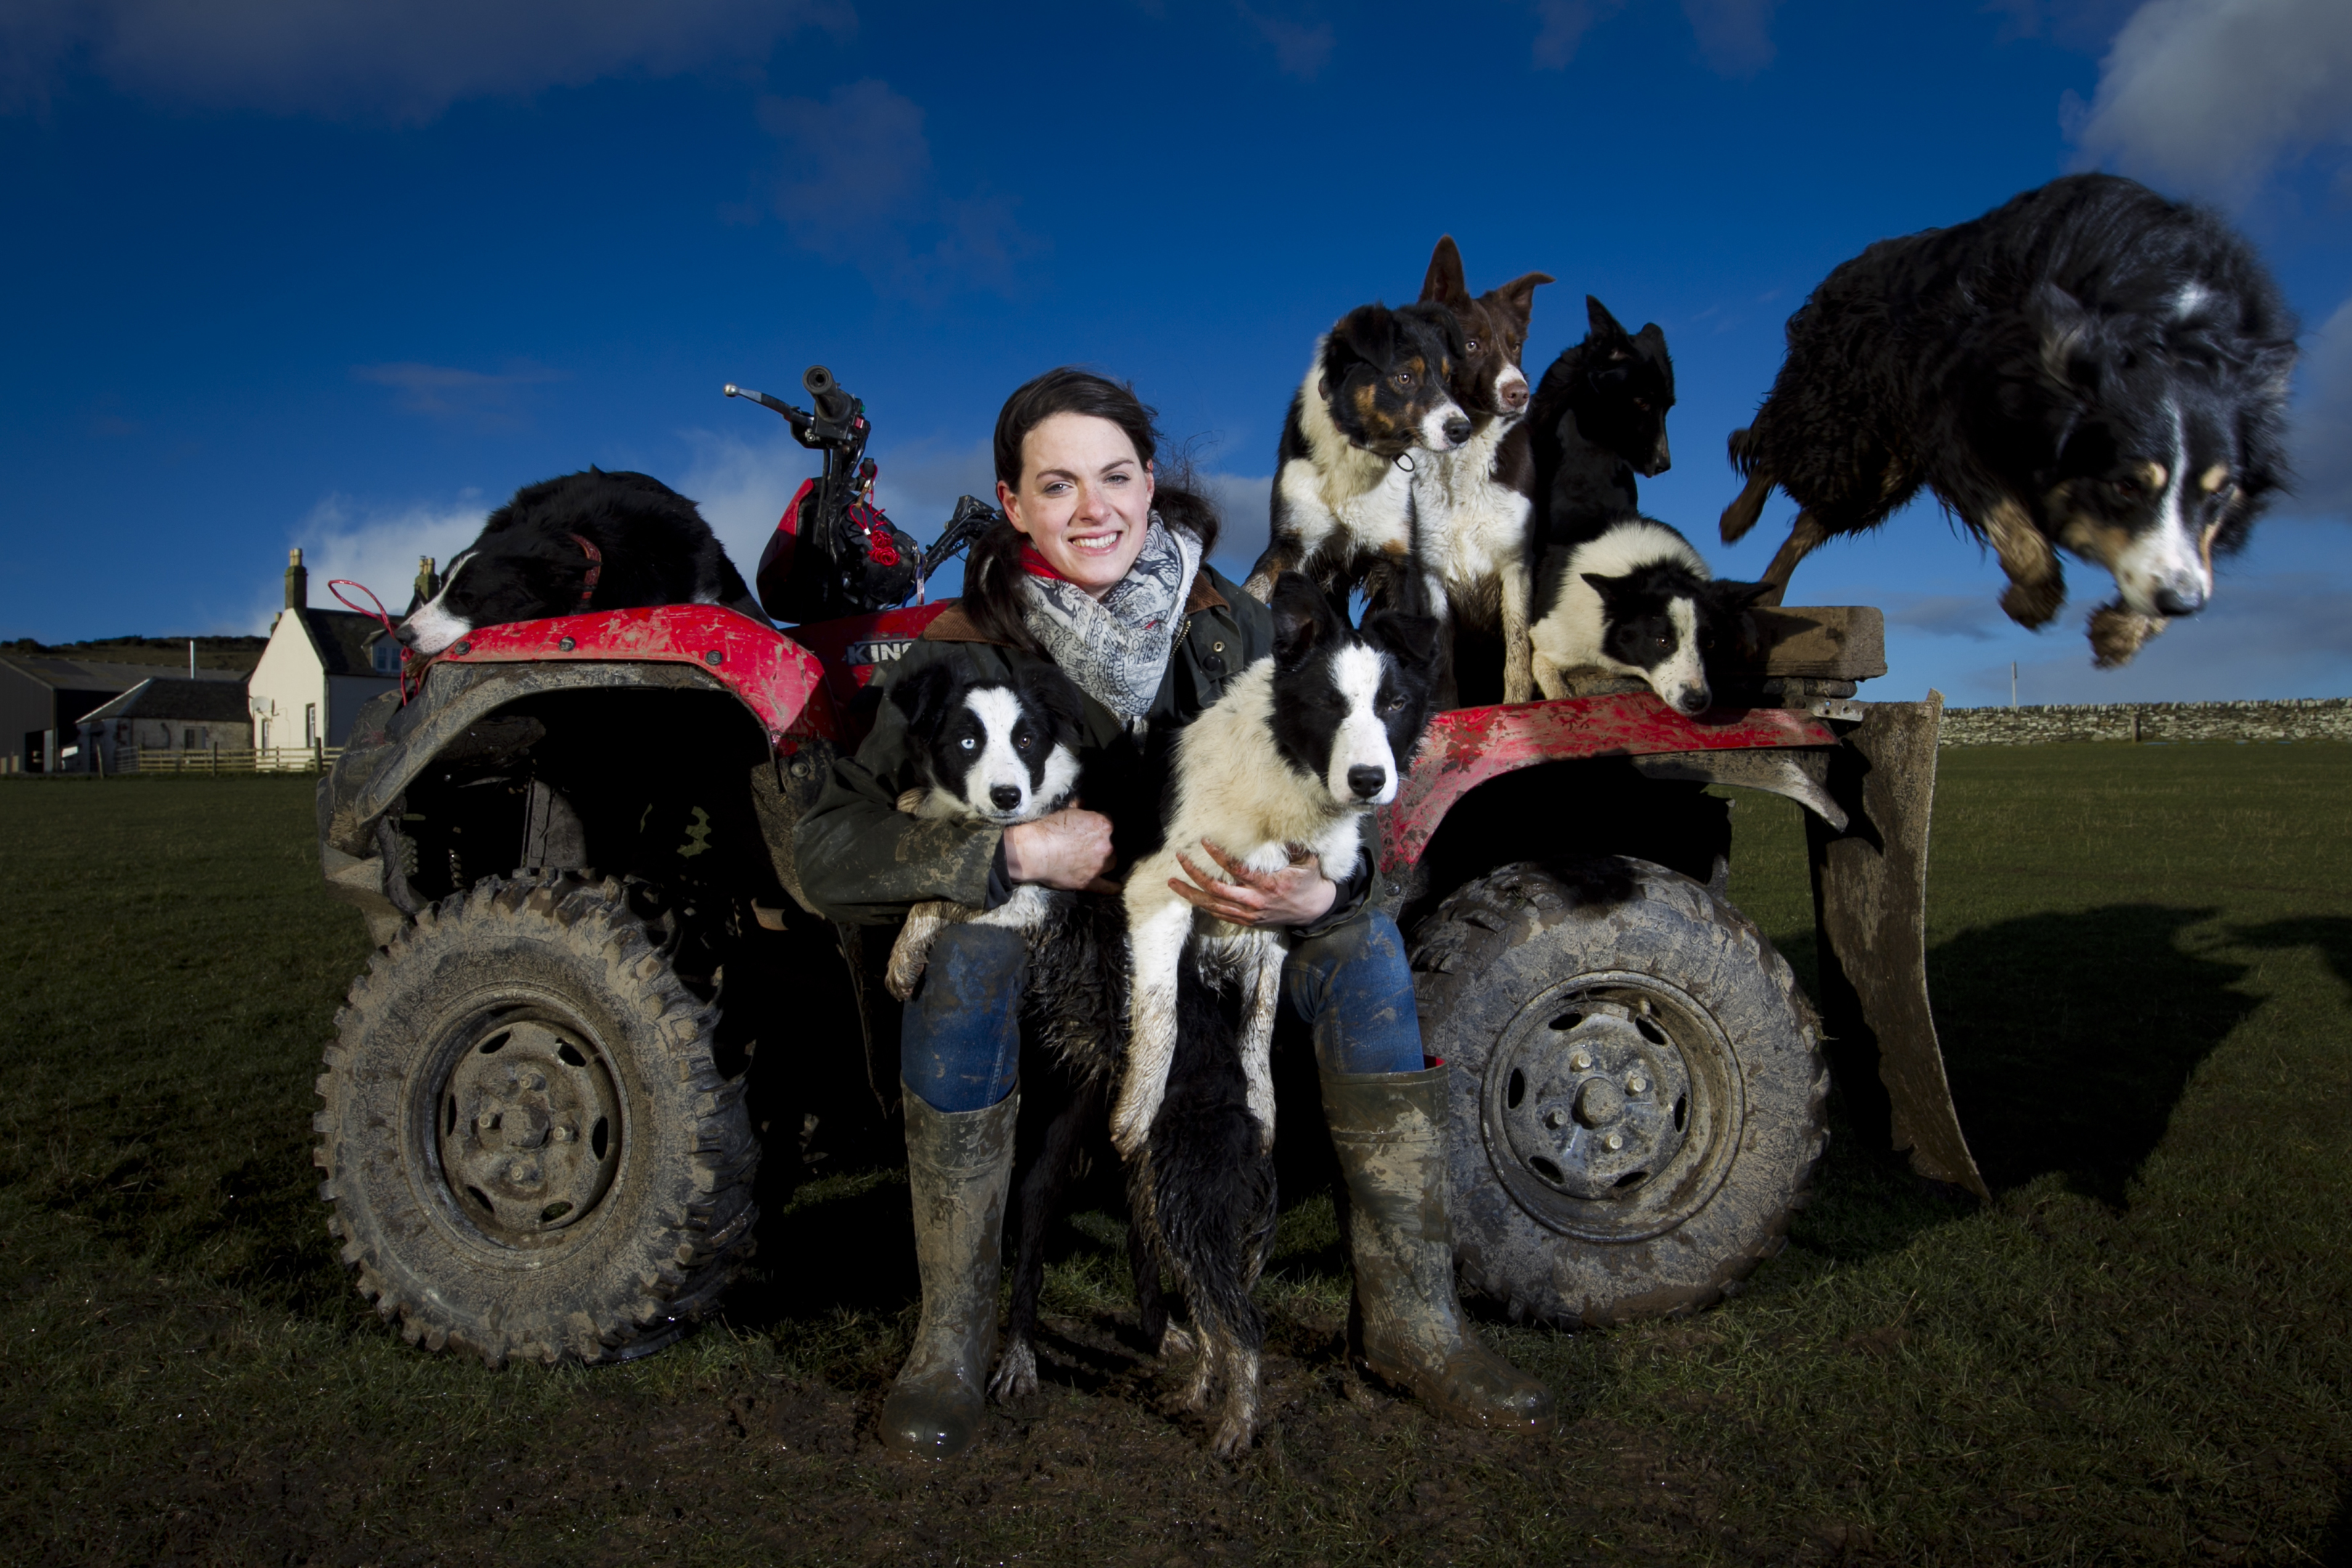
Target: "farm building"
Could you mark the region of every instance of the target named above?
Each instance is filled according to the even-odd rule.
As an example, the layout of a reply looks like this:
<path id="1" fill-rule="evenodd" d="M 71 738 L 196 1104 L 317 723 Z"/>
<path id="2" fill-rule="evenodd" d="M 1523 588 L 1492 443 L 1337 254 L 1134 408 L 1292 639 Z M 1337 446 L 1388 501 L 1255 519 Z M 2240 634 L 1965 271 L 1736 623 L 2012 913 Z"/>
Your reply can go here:
<path id="1" fill-rule="evenodd" d="M 157 665 L 76 658 L 50 652 L 29 652 L 0 651 L 0 769 L 12 772 L 88 772 L 93 764 L 79 744 L 79 725 L 89 713 L 158 674 Z M 236 668 L 199 668 L 193 681 L 184 679 L 177 684 L 218 687 L 231 695 L 223 700 L 242 701 L 245 674 Z"/>
<path id="2" fill-rule="evenodd" d="M 286 579 L 287 606 L 272 626 L 270 637 L 247 686 L 252 725 L 249 743 L 260 749 L 342 745 L 359 707 L 376 695 L 397 686 L 401 650 L 373 617 L 350 611 L 313 609 L 307 605 L 307 574 L 299 548 L 291 552 Z"/>
<path id="3" fill-rule="evenodd" d="M 250 744 L 251 728 L 246 690 L 240 682 L 152 676 L 82 717 L 79 723 L 81 759 L 101 758 L 107 773 L 126 772 L 132 749 L 198 752 L 215 748 L 243 750 Z"/>

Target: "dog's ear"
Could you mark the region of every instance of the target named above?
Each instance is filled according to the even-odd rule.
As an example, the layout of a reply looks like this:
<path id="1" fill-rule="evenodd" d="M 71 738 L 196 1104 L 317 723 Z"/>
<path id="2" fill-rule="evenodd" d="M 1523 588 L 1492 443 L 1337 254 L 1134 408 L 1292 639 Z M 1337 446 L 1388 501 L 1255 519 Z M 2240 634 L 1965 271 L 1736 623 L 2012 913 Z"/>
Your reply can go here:
<path id="1" fill-rule="evenodd" d="M 1285 572 L 1276 581 L 1269 605 L 1273 621 L 1273 647 L 1277 668 L 1293 668 L 1342 632 L 1342 624 L 1323 590 L 1303 573 Z"/>
<path id="2" fill-rule="evenodd" d="M 930 663 L 889 684 L 888 698 L 903 715 L 908 731 L 920 735 L 933 731 L 959 676 L 945 661 Z"/>
<path id="3" fill-rule="evenodd" d="M 1706 587 L 1708 603 L 1716 612 L 1727 616 L 1744 612 L 1752 606 L 1774 586 L 1767 582 L 1745 582 L 1720 579 L 1711 581 Z"/>
<path id="4" fill-rule="evenodd" d="M 1538 287 L 1557 281 L 1549 275 L 1539 272 L 1530 272 L 1510 281 L 1495 291 L 1523 326 L 1531 319 L 1534 289 Z"/>
<path id="5" fill-rule="evenodd" d="M 1019 679 L 1019 689 L 1024 703 L 1048 718 L 1052 724 L 1055 742 L 1076 742 L 1083 731 L 1083 699 L 1078 688 L 1067 674 L 1055 666 L 1041 665 L 1025 669 Z"/>
<path id="6" fill-rule="evenodd" d="M 1632 341 L 1623 328 L 1595 296 L 1587 295 L 1589 330 L 1586 345 L 1605 349 L 1609 359 L 1619 360 L 1630 357 L 1633 351 Z"/>
<path id="7" fill-rule="evenodd" d="M 2074 295 L 2047 279 L 2036 285 L 2028 298 L 2025 313 L 2036 334 L 2040 368 L 2045 381 L 2059 389 L 2076 394 L 2096 391 L 2101 367 L 2096 352 L 2097 320 Z"/>
<path id="8" fill-rule="evenodd" d="M 1666 368 L 1671 376 L 1671 361 L 1663 330 L 1654 322 L 1645 324 L 1631 340 L 1636 352 L 1643 357 Z"/>
<path id="9" fill-rule="evenodd" d="M 1328 380 L 1339 381 L 1352 363 L 1360 362 L 1381 367 L 1391 357 L 1395 334 L 1394 314 L 1386 306 L 1376 303 L 1359 307 L 1339 320 L 1328 335 L 1324 358 L 1324 374 Z"/>
<path id="10" fill-rule="evenodd" d="M 1633 574 L 1612 576 L 1591 573 L 1581 573 L 1580 577 L 1599 596 L 1604 605 L 1613 604 L 1631 588 Z"/>
<path id="11" fill-rule="evenodd" d="M 1440 303 L 1455 310 L 1465 309 L 1472 303 L 1458 247 L 1449 235 L 1441 237 L 1433 253 L 1419 296 L 1420 301 Z"/>
<path id="12" fill-rule="evenodd" d="M 1433 673 L 1438 661 L 1440 624 L 1435 618 L 1384 609 L 1366 617 L 1362 631 L 1367 639 L 1389 651 L 1409 668 L 1424 675 Z"/>

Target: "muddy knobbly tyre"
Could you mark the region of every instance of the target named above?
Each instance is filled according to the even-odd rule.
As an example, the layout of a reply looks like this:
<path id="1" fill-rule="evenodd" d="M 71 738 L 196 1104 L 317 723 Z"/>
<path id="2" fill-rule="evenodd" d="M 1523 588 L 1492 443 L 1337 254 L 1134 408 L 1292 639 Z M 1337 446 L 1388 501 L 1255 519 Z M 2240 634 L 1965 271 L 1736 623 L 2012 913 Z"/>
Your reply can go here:
<path id="1" fill-rule="evenodd" d="M 660 1347 L 709 1308 L 750 1246 L 757 1146 L 743 1106 L 741 1079 L 723 1077 L 713 1057 L 716 1009 L 681 983 L 619 882 L 558 873 L 518 880 L 488 879 L 423 911 L 378 952 L 352 988 L 316 1088 L 325 1105 L 314 1120 L 332 1231 L 361 1289 L 411 1342 L 506 1359 L 614 1361 Z"/>
<path id="2" fill-rule="evenodd" d="M 1412 955 L 1427 1049 L 1452 1068 L 1452 1219 L 1464 1281 L 1522 1319 L 1596 1326 L 1708 1306 L 1780 1248 L 1825 1142 L 1822 1106 L 1828 1080 L 1814 1016 L 1785 963 L 1743 916 L 1692 879 L 1644 861 L 1614 858 L 1572 866 L 1507 866 L 1456 890 L 1416 931 Z"/>

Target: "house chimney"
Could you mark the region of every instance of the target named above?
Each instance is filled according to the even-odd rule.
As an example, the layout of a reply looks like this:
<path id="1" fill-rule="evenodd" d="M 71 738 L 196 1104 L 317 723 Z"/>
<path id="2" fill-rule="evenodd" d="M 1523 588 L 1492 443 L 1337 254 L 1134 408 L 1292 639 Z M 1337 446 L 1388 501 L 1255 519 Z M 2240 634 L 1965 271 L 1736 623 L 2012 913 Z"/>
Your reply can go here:
<path id="1" fill-rule="evenodd" d="M 414 584 L 415 604 L 418 605 L 430 602 L 438 592 L 439 584 L 436 578 L 435 559 L 428 556 L 420 557 L 420 569 Z"/>
<path id="2" fill-rule="evenodd" d="M 289 550 L 289 564 L 285 575 L 285 606 L 290 609 L 306 607 L 308 597 L 307 586 L 308 575 L 303 563 L 301 551 L 299 547 Z"/>

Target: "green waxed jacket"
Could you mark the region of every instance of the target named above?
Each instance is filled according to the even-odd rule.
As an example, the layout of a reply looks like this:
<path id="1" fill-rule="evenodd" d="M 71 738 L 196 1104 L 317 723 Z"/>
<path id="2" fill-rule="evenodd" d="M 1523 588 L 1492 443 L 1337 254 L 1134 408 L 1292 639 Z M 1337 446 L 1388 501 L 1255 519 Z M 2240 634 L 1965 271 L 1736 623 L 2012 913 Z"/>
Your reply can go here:
<path id="1" fill-rule="evenodd" d="M 961 609 L 950 607 L 877 680 L 885 689 L 873 730 L 855 754 L 835 763 L 820 795 L 795 829 L 795 853 L 806 898 L 828 917 L 851 924 L 879 924 L 898 921 L 914 902 L 940 898 L 972 906 L 988 905 L 992 871 L 1001 879 L 1001 827 L 960 821 L 919 819 L 895 809 L 900 794 L 919 784 L 900 710 L 887 700 L 887 685 L 938 659 L 963 660 L 980 678 L 1009 677 L 1046 658 L 982 639 Z M 1231 679 L 1273 650 L 1270 612 L 1229 580 L 1204 564 L 1185 607 L 1185 624 L 1139 743 L 1114 714 L 1088 696 L 1084 700 L 1081 804 L 1110 817 L 1120 868 L 1157 846 L 1172 737 L 1223 694 Z M 1360 870 L 1314 931 L 1328 930 L 1360 910 L 1371 887 L 1369 874 Z"/>

